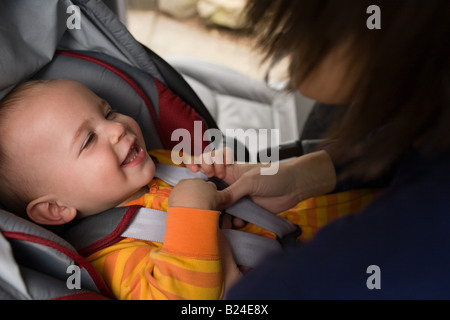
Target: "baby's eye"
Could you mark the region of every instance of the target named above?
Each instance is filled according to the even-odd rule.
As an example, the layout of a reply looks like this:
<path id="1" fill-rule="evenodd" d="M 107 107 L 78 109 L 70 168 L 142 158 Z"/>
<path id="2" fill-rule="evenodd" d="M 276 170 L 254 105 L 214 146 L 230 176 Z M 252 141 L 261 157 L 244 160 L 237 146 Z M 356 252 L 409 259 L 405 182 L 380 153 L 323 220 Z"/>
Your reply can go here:
<path id="1" fill-rule="evenodd" d="M 117 113 L 115 110 L 111 109 L 109 109 L 105 116 L 106 119 L 113 119 Z"/>
<path id="2" fill-rule="evenodd" d="M 88 147 L 89 147 L 89 146 L 96 138 L 96 134 L 93 132 L 91 132 L 86 139 L 83 144 L 81 149 L 82 151 Z"/>

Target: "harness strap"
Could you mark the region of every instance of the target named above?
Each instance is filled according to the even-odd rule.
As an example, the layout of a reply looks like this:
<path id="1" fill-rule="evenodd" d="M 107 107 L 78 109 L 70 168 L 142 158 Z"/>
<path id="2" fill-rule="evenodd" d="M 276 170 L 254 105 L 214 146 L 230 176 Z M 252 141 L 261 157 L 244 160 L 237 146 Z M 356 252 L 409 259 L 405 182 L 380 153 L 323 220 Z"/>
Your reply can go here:
<path id="1" fill-rule="evenodd" d="M 238 265 L 248 266 L 253 268 L 257 266 L 266 255 L 279 251 L 283 248 L 278 241 L 253 234 L 231 229 L 222 229 L 223 234 L 227 237 L 234 257 Z M 121 236 L 148 241 L 163 243 L 165 234 L 167 212 L 148 208 L 140 208 L 135 214 Z"/>
<path id="2" fill-rule="evenodd" d="M 226 237 L 230 245 L 233 256 L 238 265 L 254 268 L 268 255 L 281 251 L 282 249 L 280 242 L 264 237 L 253 234 L 232 229 L 220 229 Z"/>
<path id="3" fill-rule="evenodd" d="M 247 198 L 243 198 L 227 209 L 226 212 L 234 216 L 259 226 L 276 234 L 280 240 L 294 232 L 298 231 L 298 227 L 289 221 L 278 216 L 257 205 L 248 199 Z M 194 173 L 187 168 L 163 164 L 157 164 L 155 176 L 174 186 L 180 181 L 184 179 L 200 178 L 201 179 L 207 181 L 208 177 L 201 172 Z"/>
<path id="4" fill-rule="evenodd" d="M 226 211 L 231 214 L 275 233 L 281 241 L 278 241 L 249 233 L 230 229 L 222 229 L 222 231 L 229 241 L 234 257 L 238 265 L 252 267 L 256 267 L 266 255 L 282 250 L 283 238 L 298 232 L 299 227 L 286 220 L 271 213 L 258 206 L 247 199 L 242 199 Z M 163 243 L 165 233 L 167 213 L 159 210 L 144 208 L 140 208 L 135 214 L 129 224 L 121 235 L 127 237 L 155 242 Z M 161 164 L 157 164 L 155 176 L 174 186 L 180 181 L 184 179 L 200 178 L 206 181 L 208 178 L 201 172 L 193 173 L 187 168 Z"/>
<path id="5" fill-rule="evenodd" d="M 131 238 L 149 241 L 163 243 L 165 235 L 166 226 L 166 222 L 167 212 L 159 210 L 147 208 L 142 207 L 137 210 L 132 219 L 123 232 L 120 236 Z"/>

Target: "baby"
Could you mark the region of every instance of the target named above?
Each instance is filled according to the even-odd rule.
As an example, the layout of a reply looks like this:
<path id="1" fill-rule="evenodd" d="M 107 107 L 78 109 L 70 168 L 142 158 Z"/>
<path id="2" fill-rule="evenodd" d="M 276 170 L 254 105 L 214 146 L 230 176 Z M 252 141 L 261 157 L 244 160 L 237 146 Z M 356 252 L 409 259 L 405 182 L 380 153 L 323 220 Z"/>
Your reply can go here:
<path id="1" fill-rule="evenodd" d="M 155 164 L 148 153 L 140 127 L 134 119 L 114 111 L 107 102 L 96 95 L 83 84 L 70 80 L 53 80 L 33 81 L 22 85 L 9 94 L 0 105 L 0 176 L 2 187 L 0 202 L 12 211 L 42 225 L 61 225 L 76 219 L 82 219 L 114 207 L 132 204 L 150 192 L 156 197 L 170 193 L 167 204 L 157 205 L 168 212 L 165 242 L 161 244 L 128 238 L 92 254 L 87 258 L 102 276 L 117 299 L 220 299 L 224 292 L 223 282 L 234 281 L 239 274 L 228 247 L 219 230 L 218 222 L 220 212 L 216 210 L 226 201 L 226 193 L 217 190 L 213 184 L 198 179 L 184 180 L 173 188 L 155 178 Z M 224 164 L 213 164 L 216 174 L 223 175 Z M 193 171 L 199 168 L 191 167 Z"/>

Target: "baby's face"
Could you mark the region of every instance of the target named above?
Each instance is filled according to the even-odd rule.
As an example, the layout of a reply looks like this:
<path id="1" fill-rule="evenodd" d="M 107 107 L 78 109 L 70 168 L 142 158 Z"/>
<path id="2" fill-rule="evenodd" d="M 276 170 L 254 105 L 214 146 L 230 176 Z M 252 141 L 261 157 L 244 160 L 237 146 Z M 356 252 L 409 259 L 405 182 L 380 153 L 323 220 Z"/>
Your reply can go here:
<path id="1" fill-rule="evenodd" d="M 39 181 L 39 186 L 34 197 L 50 194 L 76 208 L 81 216 L 87 216 L 117 206 L 148 183 L 154 176 L 155 166 L 147 151 L 140 127 L 135 120 L 127 116 L 114 112 L 108 104 L 82 84 L 67 80 L 59 80 L 58 82 L 42 87 L 37 95 L 33 95 L 32 99 L 26 98 L 19 110 L 13 112 L 7 128 L 7 150 L 17 167 L 30 181 Z"/>

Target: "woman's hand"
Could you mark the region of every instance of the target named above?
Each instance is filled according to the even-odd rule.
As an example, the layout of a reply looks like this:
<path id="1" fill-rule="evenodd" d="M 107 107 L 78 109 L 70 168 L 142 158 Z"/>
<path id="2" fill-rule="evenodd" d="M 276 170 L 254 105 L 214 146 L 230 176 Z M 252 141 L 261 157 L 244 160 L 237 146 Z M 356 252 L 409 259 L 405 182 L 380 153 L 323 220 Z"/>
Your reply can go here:
<path id="1" fill-rule="evenodd" d="M 288 209 L 294 206 L 301 201 L 310 197 L 324 194 L 330 192 L 334 189 L 336 182 L 336 176 L 334 166 L 331 159 L 326 151 L 319 151 L 314 153 L 308 154 L 289 161 L 280 163 L 278 172 L 274 175 L 261 175 L 261 164 L 254 164 L 234 165 L 226 167 L 226 176 L 224 179 L 230 186 L 223 191 L 229 193 L 226 206 L 229 206 L 244 196 L 248 196 L 257 204 L 274 213 L 278 213 Z"/>

